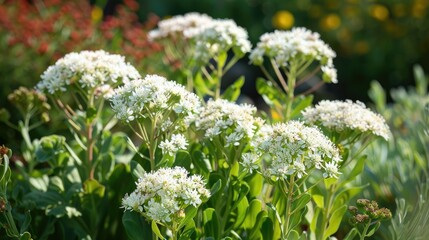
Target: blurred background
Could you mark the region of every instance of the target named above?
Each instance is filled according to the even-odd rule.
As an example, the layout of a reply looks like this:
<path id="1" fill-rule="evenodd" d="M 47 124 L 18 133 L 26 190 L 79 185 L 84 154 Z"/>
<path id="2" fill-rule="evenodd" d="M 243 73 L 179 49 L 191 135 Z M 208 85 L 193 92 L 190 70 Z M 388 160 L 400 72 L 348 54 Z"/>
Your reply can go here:
<path id="1" fill-rule="evenodd" d="M 168 66 L 155 66 L 154 61 L 158 53 L 162 51 L 161 47 L 146 40 L 146 32 L 156 27 L 157 20 L 192 11 L 206 13 L 215 18 L 229 18 L 234 20 L 241 26 L 248 30 L 251 41 L 255 46 L 261 34 L 279 29 L 287 30 L 293 27 L 303 26 L 321 34 L 321 38 L 336 51 L 337 57 L 334 63 L 338 70 L 339 84 L 329 87 L 334 93 L 336 98 L 344 98 L 368 100 L 367 93 L 370 81 L 376 79 L 386 89 L 413 84 L 412 75 L 412 66 L 419 63 L 425 71 L 429 69 L 429 0 L 238 0 L 207 0 L 203 1 L 187 0 L 78 0 L 74 1 L 56 0 L 0 0 L 0 82 L 2 103 L 9 92 L 21 85 L 31 87 L 39 81 L 40 74 L 60 57 L 69 52 L 87 49 L 103 49 L 121 54 L 138 67 L 142 74 L 167 71 Z"/>

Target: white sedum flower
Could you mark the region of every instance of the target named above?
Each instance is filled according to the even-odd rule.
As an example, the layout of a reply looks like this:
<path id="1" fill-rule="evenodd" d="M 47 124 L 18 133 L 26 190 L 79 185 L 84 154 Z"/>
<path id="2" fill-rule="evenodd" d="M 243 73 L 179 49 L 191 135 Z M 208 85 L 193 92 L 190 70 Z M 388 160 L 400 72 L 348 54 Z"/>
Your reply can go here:
<path id="1" fill-rule="evenodd" d="M 113 110 L 116 114 L 117 118 L 123 121 L 128 122 L 145 118 L 153 119 L 155 116 L 168 114 L 167 116 L 173 115 L 174 119 L 165 118 L 167 122 L 176 121 L 175 124 L 182 125 L 186 125 L 189 120 L 188 118 L 193 118 L 197 113 L 201 106 L 201 99 L 196 95 L 188 91 L 181 85 L 173 81 L 169 81 L 163 77 L 155 75 L 148 75 L 143 79 L 134 80 L 125 84 L 125 85 L 117 88 L 109 99 Z M 159 127 L 166 129 L 166 124 Z"/>
<path id="2" fill-rule="evenodd" d="M 246 53 L 251 51 L 251 44 L 248 38 L 248 33 L 244 28 L 237 26 L 233 20 L 217 19 L 212 21 L 198 30 L 195 30 L 193 37 L 196 43 L 194 58 L 200 62 L 207 63 L 212 58 L 219 55 L 221 53 L 225 53 L 231 49 L 237 57 L 242 57 Z"/>
<path id="3" fill-rule="evenodd" d="M 126 210 L 135 211 L 140 213 L 152 220 L 163 223 L 169 223 L 185 217 L 184 209 L 189 206 L 198 207 L 204 201 L 210 197 L 210 192 L 205 187 L 204 182 L 200 176 L 196 175 L 192 176 L 188 176 L 188 172 L 183 168 L 179 167 L 173 168 L 162 168 L 150 173 L 146 173 L 140 178 L 136 184 L 136 190 L 129 195 L 125 195 L 122 201 L 122 207 Z"/>
<path id="4" fill-rule="evenodd" d="M 365 106 L 361 101 L 354 102 L 350 100 L 343 101 L 335 100 L 333 101 L 325 100 L 320 102 L 314 107 L 307 108 L 302 112 L 304 120 L 308 123 L 318 125 L 337 132 L 348 130 L 354 131 L 360 133 L 369 133 L 383 138 L 387 141 L 389 139 L 390 131 L 388 126 L 382 116 L 373 112 Z"/>
<path id="5" fill-rule="evenodd" d="M 116 86 L 122 83 L 126 83 L 132 80 L 140 78 L 140 74 L 138 72 L 133 66 L 126 62 L 123 56 L 108 53 L 102 50 L 96 51 L 85 51 L 69 53 L 59 60 L 53 65 L 49 67 L 41 76 L 41 81 L 37 84 L 36 88 L 41 91 L 46 93 L 53 94 L 59 92 L 65 92 L 71 86 L 76 86 L 81 89 L 89 91 L 97 91 L 97 94 L 104 93 L 103 90 L 108 89 L 108 85 Z"/>
<path id="6" fill-rule="evenodd" d="M 152 40 L 164 38 L 184 38 L 188 39 L 192 37 L 199 32 L 206 26 L 210 25 L 213 20 L 209 15 L 193 12 L 182 15 L 178 15 L 168 19 L 163 20 L 158 23 L 158 29 L 153 30 L 149 32 L 149 39 Z"/>
<path id="7" fill-rule="evenodd" d="M 279 67 L 288 67 L 291 61 L 297 60 L 299 58 L 317 61 L 321 64 L 321 69 L 324 74 L 324 80 L 333 83 L 337 83 L 336 71 L 333 65 L 333 59 L 336 55 L 334 51 L 324 42 L 320 39 L 320 35 L 305 28 L 294 28 L 289 31 L 280 31 L 278 30 L 272 33 L 266 33 L 261 36 L 256 48 L 251 51 L 250 58 L 250 62 L 256 65 L 262 65 L 265 56 L 274 60 Z"/>
<path id="8" fill-rule="evenodd" d="M 174 156 L 177 152 L 179 150 L 185 150 L 188 144 L 186 139 L 184 135 L 182 134 L 173 134 L 170 140 L 167 140 L 163 141 L 159 144 L 159 148 L 161 148 L 163 153 L 163 154 L 167 154 L 171 156 Z"/>
<path id="9" fill-rule="evenodd" d="M 309 174 L 312 169 L 321 169 L 324 173 L 324 177 L 337 177 L 339 173 L 337 163 L 341 161 L 338 150 L 331 141 L 316 128 L 305 126 L 302 122 L 296 121 L 290 121 L 287 123 L 279 123 L 272 126 L 265 126 L 253 141 L 253 149 L 249 154 L 243 156 L 243 162 L 254 163 L 262 159 L 261 172 L 267 177 L 277 179 L 285 179 L 291 175 L 295 174 L 299 178 Z M 252 169 L 256 169 L 253 165 Z"/>
<path id="10" fill-rule="evenodd" d="M 198 130 L 202 130 L 204 133 L 204 137 L 208 139 L 212 139 L 219 136 L 225 140 L 225 146 L 238 146 L 242 144 L 246 144 L 252 138 L 259 127 L 263 125 L 263 120 L 255 116 L 257 110 L 254 106 L 247 104 L 243 104 L 239 105 L 223 99 L 214 100 L 210 99 L 205 107 L 201 111 L 200 115 L 195 120 L 195 125 Z"/>

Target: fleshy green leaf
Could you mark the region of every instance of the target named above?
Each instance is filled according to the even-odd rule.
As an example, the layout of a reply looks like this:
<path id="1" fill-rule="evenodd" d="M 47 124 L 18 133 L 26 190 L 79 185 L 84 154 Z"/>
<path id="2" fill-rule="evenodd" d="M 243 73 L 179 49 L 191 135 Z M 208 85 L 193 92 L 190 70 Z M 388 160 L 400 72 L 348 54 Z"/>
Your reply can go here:
<path id="1" fill-rule="evenodd" d="M 152 231 L 156 234 L 156 236 L 162 240 L 166 239 L 162 236 L 162 235 L 160 231 L 156 222 L 154 221 L 152 221 L 151 226 Z"/>
<path id="2" fill-rule="evenodd" d="M 225 90 L 221 97 L 224 99 L 226 99 L 232 102 L 236 101 L 240 95 L 242 86 L 244 85 L 245 79 L 244 81 L 244 76 L 242 76 L 239 78 Z"/>
<path id="3" fill-rule="evenodd" d="M 348 206 L 344 205 L 343 206 L 335 210 L 332 215 L 329 221 L 329 225 L 325 232 L 324 239 L 328 238 L 330 236 L 336 232 L 337 232 L 338 229 L 340 225 L 342 219 L 344 215 L 347 210 L 347 207 Z"/>
<path id="4" fill-rule="evenodd" d="M 219 223 L 215 209 L 212 208 L 208 208 L 203 211 L 203 215 L 204 231 L 206 237 L 212 237 L 215 239 L 219 239 L 220 235 Z"/>
<path id="5" fill-rule="evenodd" d="M 133 240 L 138 240 L 142 239 L 142 236 L 146 236 L 149 239 L 151 239 L 151 230 L 149 224 L 145 221 L 143 217 L 138 214 L 139 213 L 133 212 L 125 211 L 122 217 L 122 223 L 125 228 L 128 239 Z"/>

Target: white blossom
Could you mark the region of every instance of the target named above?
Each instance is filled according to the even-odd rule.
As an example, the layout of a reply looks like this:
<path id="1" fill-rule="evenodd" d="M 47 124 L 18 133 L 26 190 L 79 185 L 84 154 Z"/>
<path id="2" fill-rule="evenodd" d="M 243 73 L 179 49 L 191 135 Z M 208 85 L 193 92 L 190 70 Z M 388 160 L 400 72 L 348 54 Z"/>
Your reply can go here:
<path id="1" fill-rule="evenodd" d="M 210 192 L 205 187 L 204 182 L 199 175 L 188 176 L 188 172 L 183 168 L 179 167 L 173 168 L 162 168 L 152 172 L 144 174 L 137 182 L 135 191 L 129 195 L 125 195 L 122 201 L 122 207 L 126 210 L 131 210 L 141 213 L 150 219 L 158 222 L 169 223 L 175 220 L 185 217 L 184 211 L 187 206 L 191 206 L 198 207 L 204 201 L 210 197 Z"/>
<path id="2" fill-rule="evenodd" d="M 144 79 L 140 79 L 131 81 L 122 86 L 115 89 L 110 99 L 112 108 L 115 113 L 117 118 L 123 121 L 129 122 L 140 119 L 147 118 L 152 118 L 157 115 L 165 115 L 166 122 L 171 122 L 170 118 L 172 114 L 178 126 L 185 125 L 189 122 L 189 118 L 194 118 L 201 106 L 201 99 L 196 95 L 188 91 L 181 85 L 173 81 L 169 81 L 163 77 L 155 75 L 147 75 Z M 165 130 L 167 126 L 163 124 Z"/>
<path id="3" fill-rule="evenodd" d="M 251 51 L 250 58 L 250 62 L 256 65 L 261 65 L 264 61 L 264 56 L 274 60 L 279 67 L 289 67 L 291 62 L 299 58 L 309 60 L 317 61 L 320 63 L 322 72 L 325 74 L 324 80 L 333 83 L 337 83 L 336 71 L 333 65 L 333 59 L 336 55 L 334 51 L 324 42 L 320 39 L 320 35 L 302 27 L 300 28 L 294 28 L 289 31 L 281 31 L 277 30 L 271 33 L 266 33 L 261 36 L 256 48 Z"/>
<path id="4" fill-rule="evenodd" d="M 358 101 L 354 103 L 352 100 L 341 101 L 337 100 L 332 101 L 328 100 L 323 100 L 314 107 L 307 108 L 302 112 L 304 120 L 309 123 L 321 126 L 337 132 L 341 132 L 347 130 L 355 131 L 359 133 L 369 133 L 383 138 L 387 140 L 389 139 L 390 131 L 388 126 L 382 116 L 373 112 L 364 105 L 364 103 Z"/>
<path id="5" fill-rule="evenodd" d="M 248 38 L 248 33 L 244 28 L 237 26 L 233 20 L 216 19 L 200 29 L 195 31 L 197 33 L 192 36 L 196 43 L 194 58 L 200 62 L 207 63 L 212 58 L 219 55 L 221 53 L 227 53 L 231 49 L 237 57 L 242 57 L 246 53 L 251 51 L 251 44 Z"/>
<path id="6" fill-rule="evenodd" d="M 289 176 L 295 174 L 299 178 L 309 174 L 313 168 L 320 169 L 325 173 L 324 177 L 335 177 L 339 174 L 338 169 L 335 169 L 337 163 L 341 161 L 338 150 L 330 140 L 320 132 L 317 128 L 305 126 L 302 122 L 296 121 L 290 121 L 286 123 L 280 123 L 262 128 L 253 141 L 253 148 L 250 153 L 243 155 L 243 162 L 247 162 L 248 168 L 255 169 L 254 162 L 262 161 L 259 165 L 260 170 L 266 177 L 278 179 L 285 179 Z"/>
<path id="7" fill-rule="evenodd" d="M 149 39 L 153 40 L 157 39 L 170 37 L 173 38 L 191 38 L 200 31 L 206 26 L 210 25 L 213 20 L 209 15 L 193 12 L 182 15 L 178 15 L 168 19 L 163 20 L 158 23 L 158 28 L 149 32 Z"/>
<path id="8" fill-rule="evenodd" d="M 174 156 L 177 152 L 179 150 L 185 150 L 188 144 L 186 139 L 184 135 L 182 134 L 173 134 L 170 140 L 165 140 L 161 142 L 160 141 L 159 148 L 163 149 L 162 150 L 163 154 L 169 154 L 167 155 Z"/>
<path id="9" fill-rule="evenodd" d="M 133 66 L 126 62 L 123 56 L 108 53 L 102 50 L 96 51 L 85 51 L 69 53 L 59 60 L 53 65 L 49 67 L 41 76 L 41 80 L 36 87 L 38 90 L 52 94 L 59 92 L 65 92 L 71 86 L 76 86 L 79 88 L 89 90 L 97 90 L 99 93 L 105 93 L 99 89 L 100 88 L 104 90 L 109 88 L 106 85 L 116 86 L 122 83 L 126 83 L 132 80 L 140 78 L 140 74 L 138 72 Z"/>
<path id="10" fill-rule="evenodd" d="M 204 138 L 211 139 L 218 136 L 224 138 L 226 147 L 233 145 L 233 146 L 237 146 L 248 143 L 251 138 L 252 138 L 259 127 L 263 125 L 263 120 L 255 116 L 256 112 L 256 107 L 248 104 L 243 104 L 239 105 L 223 99 L 214 100 L 210 99 L 207 104 L 201 111 L 200 115 L 195 120 L 195 125 L 198 130 L 202 130 L 204 133 Z"/>

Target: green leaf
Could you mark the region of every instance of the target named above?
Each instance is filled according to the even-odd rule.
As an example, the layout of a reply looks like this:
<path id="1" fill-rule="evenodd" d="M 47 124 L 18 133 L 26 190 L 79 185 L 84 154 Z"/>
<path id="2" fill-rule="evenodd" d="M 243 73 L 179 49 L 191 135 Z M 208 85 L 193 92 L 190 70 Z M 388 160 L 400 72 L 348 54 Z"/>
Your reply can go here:
<path id="1" fill-rule="evenodd" d="M 25 232 L 21 234 L 19 238 L 19 240 L 32 240 L 31 235 L 29 232 Z"/>
<path id="2" fill-rule="evenodd" d="M 373 225 L 371 229 L 366 235 L 366 237 L 370 237 L 377 231 L 381 224 L 380 220 L 379 222 L 378 222 L 374 225 Z"/>
<path id="3" fill-rule="evenodd" d="M 49 136 L 45 136 L 40 139 L 40 143 L 35 150 L 36 152 L 35 156 L 37 161 L 42 162 L 53 161 L 54 163 L 57 158 L 58 160 L 58 155 L 63 152 L 64 152 L 65 141 L 65 137 L 57 135 L 51 135 Z"/>
<path id="4" fill-rule="evenodd" d="M 245 182 L 235 182 L 235 184 L 233 185 L 235 193 L 238 193 L 237 198 L 234 198 L 234 205 L 233 203 L 232 209 L 235 209 L 244 197 L 248 194 L 249 190 L 249 187 L 247 183 Z"/>
<path id="5" fill-rule="evenodd" d="M 377 111 L 381 112 L 385 109 L 386 101 L 386 94 L 383 88 L 379 82 L 377 81 L 372 81 L 370 85 L 370 89 L 368 93 L 368 94 L 370 98 L 375 104 Z"/>
<path id="6" fill-rule="evenodd" d="M 174 166 L 180 166 L 186 169 L 190 169 L 192 161 L 191 155 L 187 151 L 179 150 L 176 155 L 175 162 L 174 161 Z"/>
<path id="7" fill-rule="evenodd" d="M 336 209 L 340 207 L 344 204 L 347 204 L 351 198 L 352 198 L 362 191 L 362 189 L 366 187 L 368 185 L 364 185 L 362 186 L 352 187 L 348 187 L 343 190 L 339 193 L 337 195 L 334 201 L 333 205 L 333 209 Z"/>
<path id="8" fill-rule="evenodd" d="M 90 209 L 96 208 L 100 205 L 99 204 L 104 196 L 105 192 L 105 186 L 99 183 L 97 180 L 93 179 L 87 179 L 83 184 L 83 190 L 84 194 L 83 198 L 82 207 L 89 210 Z"/>
<path id="9" fill-rule="evenodd" d="M 316 203 L 317 207 L 323 209 L 324 207 L 324 196 L 322 195 L 317 194 L 313 194 L 312 197 L 313 197 L 313 201 Z"/>
<path id="10" fill-rule="evenodd" d="M 141 165 L 137 162 L 133 160 L 130 162 L 131 170 L 132 174 L 135 179 L 137 179 L 141 177 L 143 177 L 146 172 Z"/>
<path id="11" fill-rule="evenodd" d="M 220 178 L 211 188 L 210 190 L 211 194 L 212 197 L 214 195 L 221 189 L 222 185 L 222 181 Z"/>
<path id="12" fill-rule="evenodd" d="M 31 185 L 33 187 L 38 190 L 45 192 L 48 190 L 49 180 L 49 179 L 47 175 L 43 175 L 39 177 L 31 177 L 29 178 L 29 182 Z"/>
<path id="13" fill-rule="evenodd" d="M 29 209 L 28 211 L 25 212 L 25 217 L 24 221 L 21 226 L 20 228 L 20 232 L 21 234 L 25 234 L 25 231 L 28 230 L 29 227 L 32 219 L 30 213 Z"/>
<path id="14" fill-rule="evenodd" d="M 215 239 L 219 239 L 220 237 L 221 232 L 219 228 L 219 222 L 215 209 L 211 208 L 208 208 L 203 211 L 203 213 L 204 233 L 205 236 L 208 237 L 212 237 Z"/>
<path id="15" fill-rule="evenodd" d="M 221 52 L 218 56 L 217 60 L 218 68 L 223 68 L 226 62 L 228 55 L 226 51 L 225 50 Z"/>
<path id="16" fill-rule="evenodd" d="M 162 235 L 160 231 L 156 222 L 157 221 L 152 221 L 151 226 L 152 231 L 156 234 L 156 236 L 162 240 L 165 239 Z"/>
<path id="17" fill-rule="evenodd" d="M 307 193 L 304 193 L 297 199 L 293 202 L 292 206 L 293 206 L 292 210 L 293 212 L 298 211 L 304 208 L 311 199 L 311 195 Z"/>
<path id="18" fill-rule="evenodd" d="M 199 72 L 195 75 L 194 80 L 194 84 L 197 96 L 203 97 L 207 95 L 212 95 L 214 94 L 207 85 L 209 82 L 204 80 L 202 77 L 201 72 Z"/>
<path id="19" fill-rule="evenodd" d="M 344 240 L 353 240 L 358 233 L 358 230 L 356 228 L 352 228 L 354 229 L 351 229 L 345 237 Z"/>
<path id="20" fill-rule="evenodd" d="M 151 231 L 150 227 L 147 223 L 142 216 L 135 212 L 125 211 L 122 217 L 122 222 L 129 240 L 141 240 L 143 235 L 144 236 L 148 238 L 151 239 Z"/>
<path id="21" fill-rule="evenodd" d="M 268 216 L 268 213 L 265 211 L 261 211 L 257 216 L 255 223 L 256 223 L 254 229 L 253 227 L 249 235 L 249 239 L 258 239 L 257 237 L 261 235 L 260 231 L 261 229 L 261 227 L 265 220 Z"/>
<path id="22" fill-rule="evenodd" d="M 291 230 L 288 235 L 287 238 L 289 240 L 299 240 L 300 236 L 298 232 L 294 230 Z"/>
<path id="23" fill-rule="evenodd" d="M 195 227 L 196 229 L 195 223 L 193 219 L 190 219 L 183 230 L 179 237 L 179 240 L 185 240 L 194 239 L 190 236 L 195 232 Z"/>
<path id="24" fill-rule="evenodd" d="M 246 216 L 244 223 L 243 228 L 247 229 L 251 229 L 255 226 L 256 222 L 257 216 L 262 210 L 262 201 L 258 199 L 253 199 L 250 203 Z"/>
<path id="25" fill-rule="evenodd" d="M 6 154 L 2 155 L 4 156 L 0 156 L 1 157 L 3 158 L 3 164 L 0 165 L 0 172 L 1 174 L 0 181 L 3 181 L 3 179 L 5 180 L 4 182 L 6 185 L 9 180 L 9 178 L 5 176 L 7 176 L 7 172 L 9 168 L 9 156 Z M 6 186 L 5 184 L 4 186 Z"/>
<path id="26" fill-rule="evenodd" d="M 293 111 L 291 112 L 291 116 L 292 118 L 299 115 L 303 109 L 304 109 L 311 105 L 313 101 L 313 95 L 309 95 L 305 96 L 301 95 L 297 97 L 294 99 L 293 106 Z"/>
<path id="27" fill-rule="evenodd" d="M 415 65 L 413 71 L 414 69 L 414 76 L 416 83 L 416 89 L 417 93 L 421 96 L 425 96 L 427 93 L 428 85 L 428 81 L 426 77 L 422 67 L 419 65 Z"/>
<path id="28" fill-rule="evenodd" d="M 332 215 L 329 221 L 329 225 L 325 232 L 324 236 L 324 240 L 325 239 L 334 234 L 338 229 L 340 225 L 342 219 L 344 215 L 347 210 L 347 205 L 343 205 L 343 206 L 335 210 Z"/>
<path id="29" fill-rule="evenodd" d="M 246 217 L 246 213 L 248 209 L 249 205 L 248 201 L 246 197 L 244 197 L 238 204 L 236 208 L 237 210 L 236 215 L 237 213 L 236 218 L 234 222 L 234 226 L 233 229 L 236 229 L 240 227 L 243 223 Z"/>
<path id="30" fill-rule="evenodd" d="M 89 107 L 88 109 L 87 107 L 86 114 L 86 119 L 87 123 L 89 123 L 93 121 L 97 115 L 97 109 L 96 109 L 93 107 Z"/>
<path id="31" fill-rule="evenodd" d="M 178 230 L 190 223 L 196 215 L 197 213 L 197 208 L 193 207 L 194 206 L 190 206 L 185 209 L 185 218 L 182 219 L 179 225 Z"/>
<path id="32" fill-rule="evenodd" d="M 286 101 L 285 93 L 278 89 L 270 82 L 268 82 L 262 78 L 258 78 L 256 81 L 256 88 L 258 92 L 263 98 L 266 103 L 272 108 L 276 108 L 276 106 L 282 106 Z"/>
<path id="33" fill-rule="evenodd" d="M 248 182 L 250 188 L 249 195 L 252 197 L 257 197 L 261 192 L 263 187 L 264 179 L 262 175 L 260 174 L 254 174 L 250 176 L 252 177 L 246 179 L 246 182 Z"/>
<path id="34" fill-rule="evenodd" d="M 236 101 L 240 95 L 242 86 L 244 85 L 245 79 L 244 81 L 244 76 L 242 76 L 239 78 L 225 90 L 221 97 L 224 99 L 226 99 L 232 102 Z"/>
<path id="35" fill-rule="evenodd" d="M 210 163 L 206 157 L 205 156 L 203 152 L 197 150 L 192 153 L 192 161 L 193 163 L 199 171 L 200 174 L 207 177 L 212 171 L 210 164 Z"/>
<path id="36" fill-rule="evenodd" d="M 365 166 L 365 162 L 368 156 L 364 155 L 358 159 L 357 160 L 352 170 L 349 174 L 342 174 L 340 178 L 342 180 L 338 181 L 340 182 L 340 186 L 342 186 L 354 180 L 356 177 L 357 176 L 363 172 Z"/>

